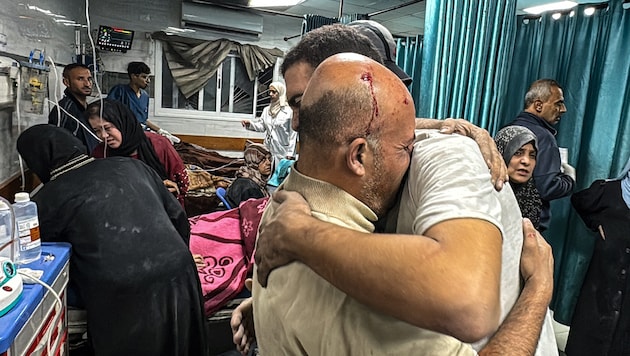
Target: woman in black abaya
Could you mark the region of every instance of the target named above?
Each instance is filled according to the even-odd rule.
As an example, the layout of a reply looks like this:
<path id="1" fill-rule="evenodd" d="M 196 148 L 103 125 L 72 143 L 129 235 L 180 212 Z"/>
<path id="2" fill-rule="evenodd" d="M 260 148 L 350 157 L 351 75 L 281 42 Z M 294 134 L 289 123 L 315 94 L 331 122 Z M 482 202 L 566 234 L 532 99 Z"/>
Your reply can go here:
<path id="1" fill-rule="evenodd" d="M 572 319 L 566 347 L 566 355 L 621 356 L 630 355 L 630 282 L 627 277 L 630 266 L 630 159 L 617 179 L 594 181 L 589 188 L 574 193 L 571 199 L 571 203 L 587 227 L 594 232 L 595 244 L 591 260 L 580 292 Z"/>
<path id="2" fill-rule="evenodd" d="M 70 277 L 83 300 L 87 311 L 89 336 L 96 355 L 205 355 L 207 351 L 203 303 L 196 267 L 188 249 L 189 225 L 184 211 L 176 199 L 165 187 L 159 176 L 141 161 L 125 157 L 118 157 L 96 160 L 86 155 L 84 145 L 67 130 L 50 125 L 36 125 L 23 132 L 17 140 L 18 152 L 45 185 L 32 199 L 38 204 L 42 241 L 67 242 L 72 244 Z"/>

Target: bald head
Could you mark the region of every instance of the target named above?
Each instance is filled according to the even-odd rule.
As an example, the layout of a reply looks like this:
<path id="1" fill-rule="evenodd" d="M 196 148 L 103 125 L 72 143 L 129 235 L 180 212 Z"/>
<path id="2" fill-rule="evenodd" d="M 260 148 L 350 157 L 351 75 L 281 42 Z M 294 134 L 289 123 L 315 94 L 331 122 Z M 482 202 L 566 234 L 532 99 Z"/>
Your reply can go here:
<path id="1" fill-rule="evenodd" d="M 392 204 L 410 160 L 410 154 L 414 139 L 415 113 L 413 101 L 406 87 L 396 75 L 376 61 L 355 53 L 342 53 L 330 57 L 321 63 L 314 72 L 304 93 L 300 109 L 300 155 L 296 168 L 305 175 L 334 184 L 354 196 L 368 206 L 378 215 L 383 215 Z"/>
<path id="2" fill-rule="evenodd" d="M 398 114 L 402 111 L 413 114 L 413 105 L 411 96 L 402 82 L 384 66 L 362 55 L 351 53 L 342 53 L 330 57 L 321 63 L 313 74 L 302 99 L 299 132 L 302 145 L 313 139 L 314 143 L 342 144 L 357 137 L 369 137 L 381 133 L 383 124 L 394 123 Z"/>

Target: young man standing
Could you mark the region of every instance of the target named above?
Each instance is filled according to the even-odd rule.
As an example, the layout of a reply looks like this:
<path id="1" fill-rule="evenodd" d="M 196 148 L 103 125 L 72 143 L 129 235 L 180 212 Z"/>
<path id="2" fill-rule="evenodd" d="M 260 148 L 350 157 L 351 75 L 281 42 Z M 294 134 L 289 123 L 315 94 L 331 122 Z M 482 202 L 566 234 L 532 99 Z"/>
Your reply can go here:
<path id="1" fill-rule="evenodd" d="M 180 142 L 180 140 L 148 119 L 149 107 L 149 95 L 145 90 L 148 86 L 150 82 L 150 77 L 151 71 L 147 64 L 140 62 L 130 62 L 127 67 L 127 71 L 129 78 L 129 84 L 119 84 L 112 87 L 108 94 L 108 98 L 122 102 L 125 105 L 133 112 L 137 120 L 144 126 L 166 137 L 174 143 Z"/>

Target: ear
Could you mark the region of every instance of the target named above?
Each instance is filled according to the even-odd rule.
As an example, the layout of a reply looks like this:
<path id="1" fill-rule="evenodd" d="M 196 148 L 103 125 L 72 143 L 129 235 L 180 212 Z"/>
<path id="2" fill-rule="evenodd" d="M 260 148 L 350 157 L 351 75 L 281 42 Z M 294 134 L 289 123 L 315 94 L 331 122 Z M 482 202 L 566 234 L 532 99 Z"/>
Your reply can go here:
<path id="1" fill-rule="evenodd" d="M 62 79 L 63 84 L 67 87 L 69 86 L 69 82 L 67 78 L 63 77 L 63 81 Z"/>
<path id="2" fill-rule="evenodd" d="M 543 102 L 540 100 L 535 100 L 534 105 L 534 109 L 538 112 L 542 112 Z"/>
<path id="3" fill-rule="evenodd" d="M 368 146 L 367 142 L 365 138 L 356 138 L 349 144 L 348 149 L 346 155 L 346 163 L 350 171 L 354 174 L 362 178 L 366 173 L 365 163 L 369 153 Z"/>

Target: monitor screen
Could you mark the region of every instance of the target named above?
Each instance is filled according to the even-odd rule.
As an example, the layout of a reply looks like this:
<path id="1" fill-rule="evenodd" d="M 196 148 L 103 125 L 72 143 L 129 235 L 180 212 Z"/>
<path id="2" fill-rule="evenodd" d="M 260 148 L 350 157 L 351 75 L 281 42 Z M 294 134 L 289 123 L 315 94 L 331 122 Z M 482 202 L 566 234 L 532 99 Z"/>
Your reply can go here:
<path id="1" fill-rule="evenodd" d="M 106 26 L 100 26 L 98 35 L 97 42 L 101 49 L 120 52 L 125 52 L 130 49 L 133 41 L 134 31 L 123 29 Z"/>

